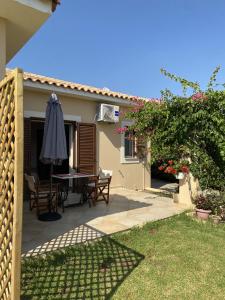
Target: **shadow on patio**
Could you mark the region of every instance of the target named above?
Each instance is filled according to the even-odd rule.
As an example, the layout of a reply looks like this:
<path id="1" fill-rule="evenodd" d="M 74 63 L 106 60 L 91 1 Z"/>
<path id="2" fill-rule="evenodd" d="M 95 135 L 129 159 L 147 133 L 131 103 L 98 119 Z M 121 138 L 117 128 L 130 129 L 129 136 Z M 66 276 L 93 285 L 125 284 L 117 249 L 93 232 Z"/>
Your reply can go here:
<path id="1" fill-rule="evenodd" d="M 62 218 L 56 222 L 42 222 L 37 219 L 35 212 L 30 212 L 27 201 L 24 206 L 23 242 L 22 248 L 23 252 L 23 256 L 34 256 L 38 254 L 55 250 L 87 241 L 96 239 L 112 232 L 120 231 L 126 229 L 124 226 L 120 225 L 119 226 L 119 219 L 127 218 L 123 215 L 129 211 L 148 207 L 152 205 L 149 200 L 143 201 L 139 201 L 123 195 L 115 194 L 111 195 L 109 206 L 104 203 L 106 202 L 100 202 L 94 207 L 89 208 L 87 204 L 77 207 L 70 207 L 65 209 L 65 213 L 62 213 Z M 111 218 L 116 218 L 118 221 L 113 224 L 110 221 Z M 100 231 L 99 229 L 98 223 L 103 222 Z M 87 223 L 90 223 L 90 227 Z"/>
<path id="2" fill-rule="evenodd" d="M 23 257 L 28 257 L 74 245 L 99 238 L 105 235 L 126 230 L 134 226 L 142 225 L 146 222 L 157 220 L 168 217 L 181 212 L 184 208 L 174 204 L 172 199 L 149 193 L 132 191 L 121 189 L 114 189 L 111 194 L 108 206 L 104 202 L 100 202 L 94 207 L 89 208 L 87 204 L 79 207 L 70 207 L 66 209 L 61 219 L 55 222 L 42 222 L 38 220 L 34 212 L 30 212 L 26 201 L 24 208 L 23 236 L 22 247 Z"/>
<path id="3" fill-rule="evenodd" d="M 38 256 L 30 258 L 24 258 L 22 266 L 22 299 L 30 299 L 34 300 L 49 299 L 70 299 L 79 300 L 83 299 L 87 300 L 96 299 L 110 299 L 116 290 L 125 279 L 132 271 L 140 263 L 144 256 L 131 249 L 117 242 L 109 237 L 104 237 L 92 242 L 85 243 L 51 252 L 43 256 Z"/>

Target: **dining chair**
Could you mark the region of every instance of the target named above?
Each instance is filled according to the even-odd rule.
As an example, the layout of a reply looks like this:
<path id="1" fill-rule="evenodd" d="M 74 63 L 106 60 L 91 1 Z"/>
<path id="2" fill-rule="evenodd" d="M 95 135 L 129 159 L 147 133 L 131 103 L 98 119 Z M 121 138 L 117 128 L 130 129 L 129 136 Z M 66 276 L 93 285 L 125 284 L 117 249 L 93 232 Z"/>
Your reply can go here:
<path id="1" fill-rule="evenodd" d="M 109 195 L 111 179 L 111 176 L 106 178 L 101 178 L 98 176 L 94 176 L 96 177 L 92 177 L 86 187 L 86 196 L 90 207 L 92 203 L 95 207 L 97 201 L 105 201 L 107 205 L 109 202 Z"/>
<path id="2" fill-rule="evenodd" d="M 53 183 L 52 187 L 52 191 L 50 191 L 50 187 L 49 184 L 41 184 L 35 181 L 35 177 L 27 174 L 25 174 L 25 179 L 27 183 L 29 194 L 29 206 L 30 210 L 33 210 L 33 208 L 36 208 L 36 212 L 38 217 L 41 211 L 49 210 L 49 204 L 51 201 L 51 210 L 56 212 L 57 211 L 58 203 L 58 185 Z M 50 196 L 52 192 L 52 198 L 50 202 Z"/>

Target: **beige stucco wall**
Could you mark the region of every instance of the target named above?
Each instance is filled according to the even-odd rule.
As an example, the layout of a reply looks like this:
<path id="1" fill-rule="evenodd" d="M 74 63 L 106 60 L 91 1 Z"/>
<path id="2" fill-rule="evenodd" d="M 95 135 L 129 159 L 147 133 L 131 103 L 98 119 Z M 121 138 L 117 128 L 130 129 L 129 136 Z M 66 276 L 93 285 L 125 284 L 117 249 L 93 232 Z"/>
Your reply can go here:
<path id="1" fill-rule="evenodd" d="M 97 135 L 96 139 L 97 143 L 97 166 L 98 170 L 102 169 L 113 170 L 112 187 L 124 187 L 132 189 L 142 189 L 150 186 L 150 171 L 141 163 L 121 163 L 121 135 L 117 134 L 115 131 L 116 126 L 114 124 L 96 123 Z M 95 123 L 96 106 L 96 102 L 82 99 L 74 97 L 62 96 L 59 95 L 64 115 L 73 115 L 81 117 L 81 122 Z M 48 100 L 49 94 L 35 91 L 25 90 L 24 95 L 24 110 L 29 111 L 44 112 L 46 107 L 46 103 Z"/>

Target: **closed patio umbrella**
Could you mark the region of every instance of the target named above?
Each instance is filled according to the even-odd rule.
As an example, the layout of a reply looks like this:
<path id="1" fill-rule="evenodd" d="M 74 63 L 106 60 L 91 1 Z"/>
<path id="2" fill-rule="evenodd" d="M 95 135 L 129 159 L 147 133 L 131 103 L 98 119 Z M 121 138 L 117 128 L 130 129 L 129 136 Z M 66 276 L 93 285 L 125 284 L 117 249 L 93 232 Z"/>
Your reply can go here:
<path id="1" fill-rule="evenodd" d="M 52 181 L 53 165 L 61 165 L 63 161 L 68 158 L 67 151 L 65 130 L 63 114 L 62 110 L 61 105 L 56 94 L 52 93 L 49 100 L 47 104 L 44 131 L 42 147 L 40 156 L 40 160 L 45 164 L 51 164 L 50 181 L 50 185 L 49 212 L 44 214 L 40 215 L 39 219 L 45 221 L 50 221 L 59 219 L 61 216 L 57 213 L 51 211 L 52 191 Z"/>

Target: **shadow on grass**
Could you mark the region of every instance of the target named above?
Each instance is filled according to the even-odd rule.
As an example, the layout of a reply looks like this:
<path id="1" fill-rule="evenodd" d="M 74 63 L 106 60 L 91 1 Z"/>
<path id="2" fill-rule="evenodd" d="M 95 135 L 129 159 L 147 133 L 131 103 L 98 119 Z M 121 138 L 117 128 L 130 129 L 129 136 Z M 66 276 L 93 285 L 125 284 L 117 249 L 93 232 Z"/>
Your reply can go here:
<path id="1" fill-rule="evenodd" d="M 131 249 L 128 248 L 109 237 L 104 237 L 96 241 L 89 242 L 51 252 L 40 256 L 32 257 L 23 259 L 22 268 L 22 295 L 21 299 L 45 300 L 49 299 L 66 299 L 79 300 L 83 299 L 87 300 L 92 299 L 110 299 L 119 286 L 132 271 L 140 263 L 144 256 Z"/>

